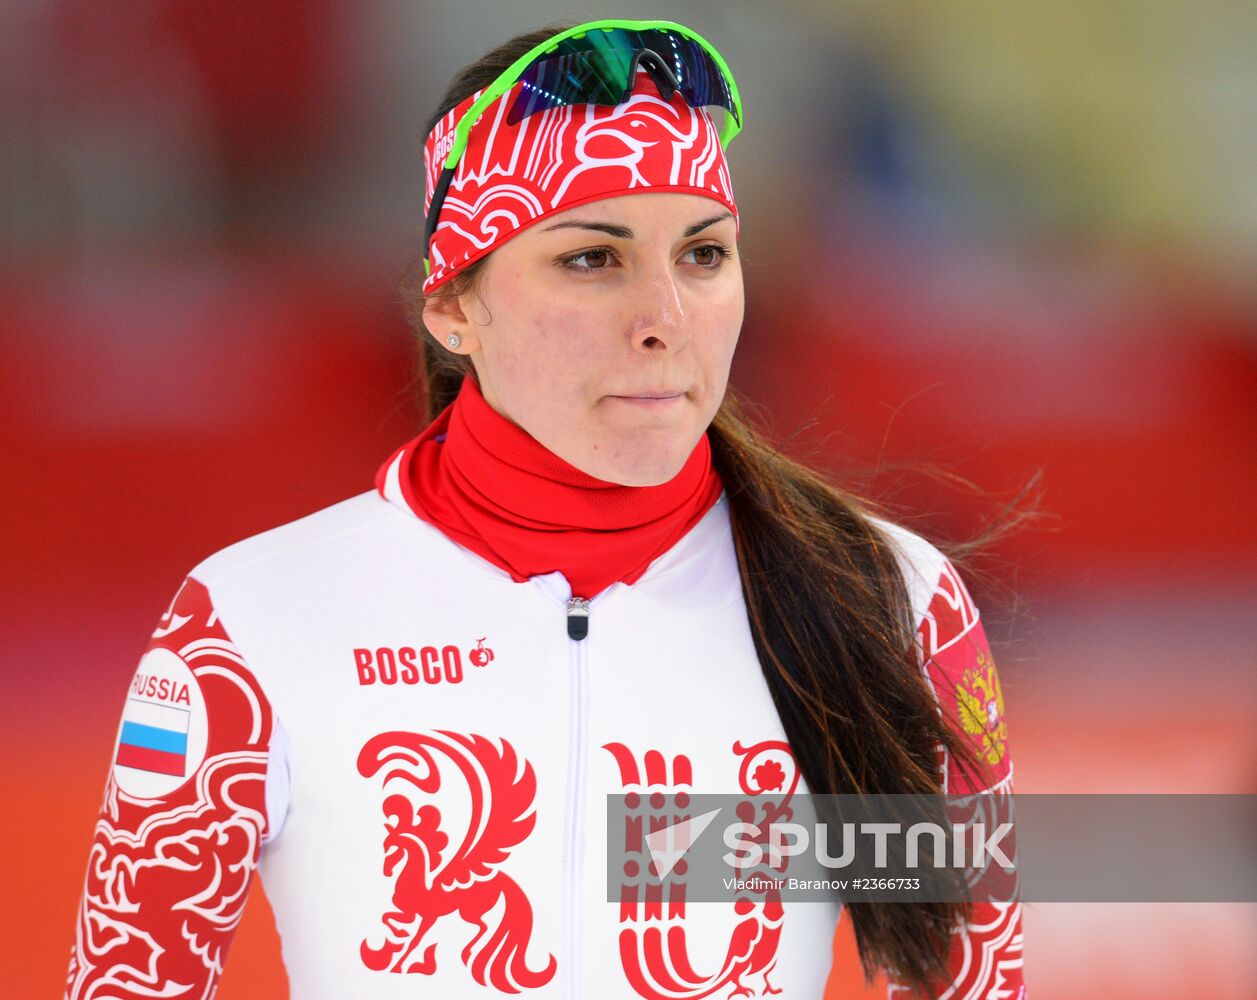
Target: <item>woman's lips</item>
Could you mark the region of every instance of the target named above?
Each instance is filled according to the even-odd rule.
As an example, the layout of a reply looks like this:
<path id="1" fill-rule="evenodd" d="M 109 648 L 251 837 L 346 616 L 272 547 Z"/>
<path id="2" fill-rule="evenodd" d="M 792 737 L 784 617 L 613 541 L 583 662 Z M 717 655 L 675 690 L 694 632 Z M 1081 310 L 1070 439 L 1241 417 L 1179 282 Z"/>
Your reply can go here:
<path id="1" fill-rule="evenodd" d="M 621 396 L 613 394 L 607 398 L 638 407 L 649 409 L 664 409 L 680 402 L 685 397 L 683 392 L 668 394 L 650 394 Z"/>

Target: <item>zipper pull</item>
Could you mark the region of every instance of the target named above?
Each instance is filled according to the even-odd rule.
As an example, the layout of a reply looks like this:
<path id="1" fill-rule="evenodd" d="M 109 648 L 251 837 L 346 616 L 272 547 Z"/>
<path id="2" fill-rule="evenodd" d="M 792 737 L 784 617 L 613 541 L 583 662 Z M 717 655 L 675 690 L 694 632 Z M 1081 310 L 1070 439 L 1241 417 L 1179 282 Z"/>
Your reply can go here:
<path id="1" fill-rule="evenodd" d="M 578 641 L 585 639 L 588 634 L 589 606 L 590 600 L 573 596 L 567 602 L 566 620 L 567 624 L 567 633 L 570 639 Z"/>

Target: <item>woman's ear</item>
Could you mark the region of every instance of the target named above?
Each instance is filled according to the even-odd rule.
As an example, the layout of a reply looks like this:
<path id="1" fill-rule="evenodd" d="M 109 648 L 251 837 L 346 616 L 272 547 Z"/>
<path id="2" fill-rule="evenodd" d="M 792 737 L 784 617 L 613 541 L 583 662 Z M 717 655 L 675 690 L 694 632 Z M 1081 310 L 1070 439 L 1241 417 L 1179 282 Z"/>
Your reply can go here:
<path id="1" fill-rule="evenodd" d="M 424 325 L 441 347 L 454 353 L 467 355 L 480 351 L 479 338 L 463 307 L 462 296 L 447 293 L 431 295 L 425 299 L 422 316 Z M 451 337 L 457 337 L 457 346 L 451 346 Z"/>

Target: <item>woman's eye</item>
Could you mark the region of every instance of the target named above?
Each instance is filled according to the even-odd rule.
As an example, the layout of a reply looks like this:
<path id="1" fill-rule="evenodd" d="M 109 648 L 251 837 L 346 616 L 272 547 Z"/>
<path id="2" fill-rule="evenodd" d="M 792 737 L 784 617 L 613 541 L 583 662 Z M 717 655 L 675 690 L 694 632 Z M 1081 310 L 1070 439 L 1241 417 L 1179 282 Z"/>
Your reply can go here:
<path id="1" fill-rule="evenodd" d="M 687 252 L 687 256 L 691 254 L 695 256 L 693 261 L 701 267 L 714 270 L 719 267 L 722 262 L 730 256 L 730 252 L 724 247 L 718 244 L 709 244 L 693 248 Z"/>
<path id="2" fill-rule="evenodd" d="M 607 269 L 611 259 L 611 253 L 605 249 L 596 249 L 581 252 L 564 259 L 563 263 L 573 269 L 586 271 Z"/>

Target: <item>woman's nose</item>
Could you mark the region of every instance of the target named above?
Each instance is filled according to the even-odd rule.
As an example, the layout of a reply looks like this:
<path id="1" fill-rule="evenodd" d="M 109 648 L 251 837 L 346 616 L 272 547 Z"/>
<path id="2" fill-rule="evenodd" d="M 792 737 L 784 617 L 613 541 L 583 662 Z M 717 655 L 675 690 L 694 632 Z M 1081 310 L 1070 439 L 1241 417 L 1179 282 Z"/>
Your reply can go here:
<path id="1" fill-rule="evenodd" d="M 682 294 L 675 275 L 670 267 L 647 272 L 639 286 L 632 291 L 637 298 L 637 317 L 633 329 L 634 344 L 650 349 L 679 350 L 687 337 L 686 312 Z"/>

